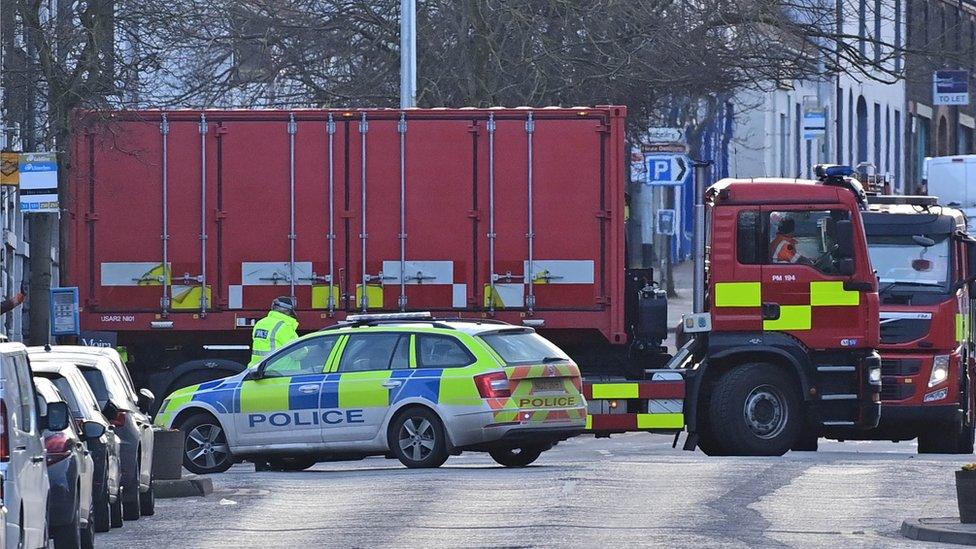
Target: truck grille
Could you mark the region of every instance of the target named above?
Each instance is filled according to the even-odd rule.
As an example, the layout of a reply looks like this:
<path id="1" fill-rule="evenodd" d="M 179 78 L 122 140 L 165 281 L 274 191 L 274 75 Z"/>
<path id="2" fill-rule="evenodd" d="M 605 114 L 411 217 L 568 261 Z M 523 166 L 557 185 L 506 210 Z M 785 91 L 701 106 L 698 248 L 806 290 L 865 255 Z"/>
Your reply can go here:
<path id="1" fill-rule="evenodd" d="M 898 380 L 893 378 L 883 378 L 882 384 L 881 399 L 884 401 L 898 401 L 910 398 L 915 395 L 915 384 L 910 384 L 898 383 Z"/>
<path id="2" fill-rule="evenodd" d="M 880 338 L 882 343 L 887 344 L 896 344 L 905 343 L 917 340 L 929 334 L 931 319 L 897 319 L 883 322 L 880 327 Z"/>
<path id="3" fill-rule="evenodd" d="M 881 364 L 882 368 L 882 375 L 887 376 L 908 376 L 917 375 L 920 371 L 922 364 L 922 359 L 883 359 Z"/>

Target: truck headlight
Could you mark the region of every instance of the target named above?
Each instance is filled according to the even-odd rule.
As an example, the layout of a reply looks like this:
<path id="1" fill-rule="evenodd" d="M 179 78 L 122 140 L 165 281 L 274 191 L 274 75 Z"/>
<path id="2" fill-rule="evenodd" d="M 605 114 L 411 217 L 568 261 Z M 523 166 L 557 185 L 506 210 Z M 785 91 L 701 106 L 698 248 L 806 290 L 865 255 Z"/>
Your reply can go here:
<path id="1" fill-rule="evenodd" d="M 949 375 L 950 355 L 935 355 L 928 385 L 929 389 L 930 388 L 942 383 L 948 379 Z"/>
<path id="2" fill-rule="evenodd" d="M 874 367 L 869 370 L 869 381 L 872 383 L 880 383 L 882 379 L 882 373 L 880 368 Z"/>

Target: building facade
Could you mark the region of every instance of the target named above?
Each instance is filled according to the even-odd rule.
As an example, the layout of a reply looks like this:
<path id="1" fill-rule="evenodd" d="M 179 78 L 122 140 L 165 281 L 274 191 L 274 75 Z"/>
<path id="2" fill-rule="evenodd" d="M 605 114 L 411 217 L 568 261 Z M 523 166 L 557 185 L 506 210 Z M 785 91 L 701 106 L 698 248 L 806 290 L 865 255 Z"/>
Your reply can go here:
<path id="1" fill-rule="evenodd" d="M 976 154 L 976 62 L 976 0 L 908 0 L 908 52 L 906 56 L 906 91 L 908 122 L 904 139 L 910 144 L 906 159 L 908 182 L 913 191 L 921 190 L 925 157 L 970 154 Z M 969 104 L 962 106 L 936 105 L 933 96 L 933 80 L 936 70 L 969 70 Z"/>

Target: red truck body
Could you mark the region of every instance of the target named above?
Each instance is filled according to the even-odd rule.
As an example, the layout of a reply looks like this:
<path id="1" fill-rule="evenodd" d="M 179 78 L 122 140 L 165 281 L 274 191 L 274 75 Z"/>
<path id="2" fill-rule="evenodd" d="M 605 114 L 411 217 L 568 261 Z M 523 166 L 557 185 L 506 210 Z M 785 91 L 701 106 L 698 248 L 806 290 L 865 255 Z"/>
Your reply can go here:
<path id="1" fill-rule="evenodd" d="M 441 315 L 494 313 L 496 319 L 537 326 L 557 341 L 577 341 L 598 335 L 613 345 L 627 342 L 624 317 L 624 107 L 591 108 L 378 110 L 220 111 L 155 111 L 90 113 L 81 119 L 73 140 L 70 277 L 80 291 L 82 329 L 117 332 L 120 346 L 160 340 L 162 332 L 179 332 L 182 341 L 249 343 L 249 322 L 264 315 L 275 296 L 296 294 L 302 330 L 315 330 L 364 309 L 363 281 L 370 311 L 429 310 Z"/>

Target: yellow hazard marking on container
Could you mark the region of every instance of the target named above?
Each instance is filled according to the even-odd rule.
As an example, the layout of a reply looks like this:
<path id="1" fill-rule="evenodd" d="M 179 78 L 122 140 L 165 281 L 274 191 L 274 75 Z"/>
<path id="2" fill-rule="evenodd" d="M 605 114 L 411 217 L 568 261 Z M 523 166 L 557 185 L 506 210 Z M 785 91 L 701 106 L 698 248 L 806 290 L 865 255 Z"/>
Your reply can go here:
<path id="1" fill-rule="evenodd" d="M 776 320 L 763 320 L 763 329 L 773 331 L 787 331 L 810 330 L 812 322 L 812 307 L 808 305 L 786 305 L 780 307 L 780 316 Z"/>
<path id="2" fill-rule="evenodd" d="M 592 415 L 588 413 L 586 416 L 585 421 L 585 429 L 588 430 L 592 430 Z"/>
<path id="3" fill-rule="evenodd" d="M 505 306 L 498 289 L 490 284 L 485 284 L 484 289 L 484 307 L 504 308 Z"/>
<path id="4" fill-rule="evenodd" d="M 202 291 L 201 286 L 172 286 L 172 293 L 171 308 L 175 310 L 186 309 L 201 309 L 201 299 Z M 208 285 L 206 288 L 206 297 L 208 308 L 212 303 L 212 288 Z"/>
<path id="5" fill-rule="evenodd" d="M 370 309 L 379 309 L 383 308 L 383 286 L 376 284 L 367 284 L 366 288 L 367 306 Z M 363 299 L 362 288 L 362 284 L 358 284 L 356 288 L 356 307 L 361 307 Z"/>
<path id="6" fill-rule="evenodd" d="M 724 282 L 715 284 L 715 303 L 716 307 L 761 307 L 761 282 Z"/>
<path id="7" fill-rule="evenodd" d="M 639 398 L 639 385 L 636 383 L 614 383 L 610 384 L 592 384 L 592 398 L 595 400 L 608 399 L 628 399 Z"/>
<path id="8" fill-rule="evenodd" d="M 326 285 L 314 285 L 311 290 L 311 309 L 329 309 L 330 286 Z M 338 285 L 332 285 L 331 290 L 333 308 L 340 307 L 339 301 L 340 289 Z"/>
<path id="9" fill-rule="evenodd" d="M 955 316 L 956 340 L 958 341 L 962 341 L 966 340 L 967 336 L 968 328 L 968 317 L 965 315 L 957 313 Z"/>
<path id="10" fill-rule="evenodd" d="M 679 429 L 684 427 L 683 413 L 662 413 L 660 414 L 637 414 L 637 425 L 638 429 L 668 429 L 672 428 Z"/>
<path id="11" fill-rule="evenodd" d="M 860 292 L 856 291 L 845 290 L 843 281 L 815 281 L 810 283 L 810 301 L 812 306 L 856 306 L 860 304 Z"/>

